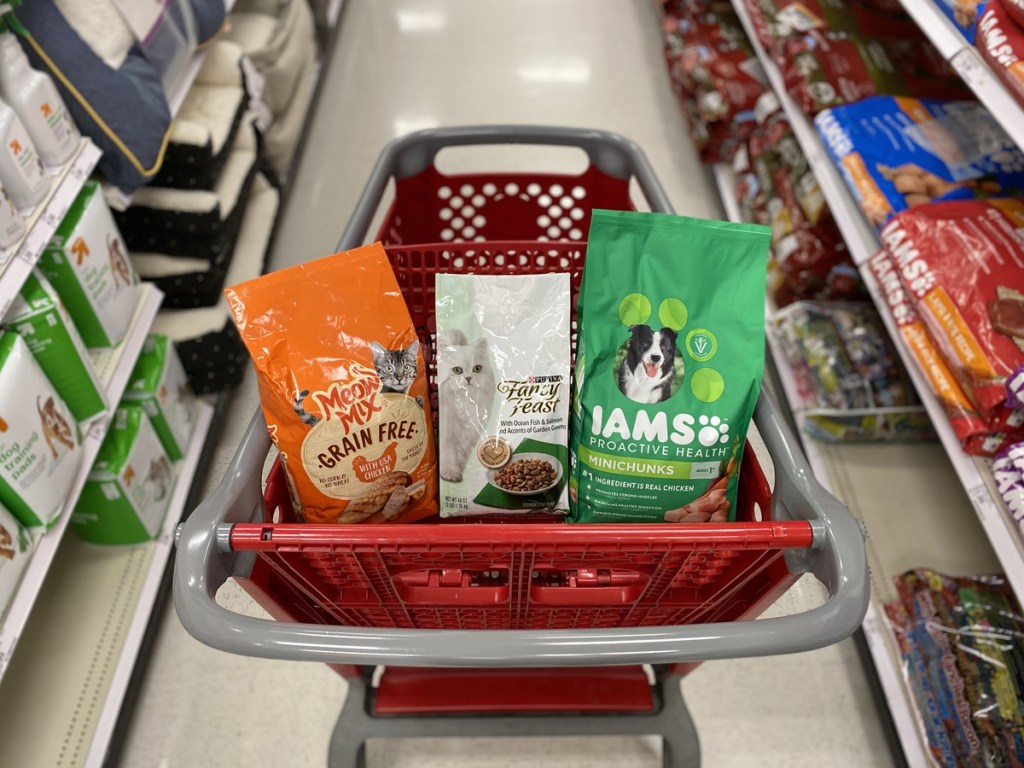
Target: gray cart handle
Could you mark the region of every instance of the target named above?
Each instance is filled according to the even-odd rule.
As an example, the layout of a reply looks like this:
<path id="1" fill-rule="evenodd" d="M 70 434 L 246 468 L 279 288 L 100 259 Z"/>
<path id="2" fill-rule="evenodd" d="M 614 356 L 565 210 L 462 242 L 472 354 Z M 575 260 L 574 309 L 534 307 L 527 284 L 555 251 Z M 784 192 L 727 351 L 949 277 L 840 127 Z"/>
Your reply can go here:
<path id="1" fill-rule="evenodd" d="M 549 630 L 435 630 L 347 627 L 270 621 L 237 614 L 216 604 L 216 591 L 230 576 L 248 576 L 256 553 L 231 552 L 229 539 L 232 523 L 264 521 L 262 472 L 271 444 L 261 410 L 256 412 L 222 482 L 179 529 L 173 584 L 175 606 L 184 628 L 203 643 L 235 654 L 338 664 L 465 667 L 504 666 L 513 667 L 658 664 L 772 655 L 810 650 L 838 642 L 857 630 L 866 612 L 869 597 L 867 564 L 862 528 L 843 505 L 815 480 L 797 442 L 770 396 L 763 388 L 753 416 L 774 464 L 773 520 L 809 520 L 814 544 L 807 550 L 786 553 L 791 572 L 812 572 L 825 587 L 830 597 L 819 607 L 790 616 L 753 621 L 613 629 Z M 640 148 L 620 136 L 599 131 L 509 126 L 488 128 L 461 128 L 425 131 L 395 141 L 385 149 L 342 240 L 341 249 L 361 243 L 390 176 L 401 171 L 415 173 L 444 146 L 472 143 L 555 143 L 582 147 L 594 158 L 614 158 L 624 177 L 635 175 L 654 210 L 671 212 L 671 207 Z"/>

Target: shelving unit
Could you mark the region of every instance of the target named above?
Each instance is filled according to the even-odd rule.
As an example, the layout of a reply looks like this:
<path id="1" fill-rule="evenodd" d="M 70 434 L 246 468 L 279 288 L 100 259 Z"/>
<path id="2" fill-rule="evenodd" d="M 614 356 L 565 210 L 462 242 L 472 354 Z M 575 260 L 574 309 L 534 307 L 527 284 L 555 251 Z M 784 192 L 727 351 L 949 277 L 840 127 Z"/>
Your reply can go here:
<path id="1" fill-rule="evenodd" d="M 901 655 L 888 626 L 883 605 L 896 598 L 892 577 L 925 563 L 941 571 L 954 574 L 997 571 L 998 561 L 983 531 L 969 514 L 970 502 L 949 468 L 949 458 L 941 447 L 933 444 L 836 445 L 820 443 L 801 432 L 801 442 L 816 478 L 867 525 L 872 597 L 863 625 L 865 638 L 909 768 L 929 768 L 933 766 L 917 712 L 903 682 Z M 769 353 L 788 405 L 800 425 L 800 399 L 792 371 L 771 328 L 771 320 L 766 315 L 766 336 Z M 733 177 L 728 166 L 715 166 L 714 174 L 728 219 L 739 221 L 739 210 L 732 195 Z"/>
<path id="2" fill-rule="evenodd" d="M 1024 544 L 1016 531 L 1014 522 L 1004 511 L 1001 501 L 997 501 L 998 491 L 993 487 L 990 462 L 982 458 L 969 456 L 963 452 L 943 409 L 902 338 L 870 269 L 865 266 L 861 268 L 862 277 L 898 351 L 912 381 L 924 404 L 950 460 L 953 469 L 967 493 L 979 521 L 984 529 L 1017 596 L 1024 596 Z"/>
<path id="3" fill-rule="evenodd" d="M 920 396 L 939 433 L 942 444 L 975 512 L 999 557 L 1001 565 L 1018 595 L 1024 597 L 1024 551 L 991 482 L 985 463 L 964 454 L 937 400 L 926 384 L 899 338 L 894 334 L 894 340 Z M 868 224 L 826 152 L 812 124 L 785 91 L 780 70 L 756 39 L 752 22 L 744 3 L 736 1 L 733 5 L 789 120 L 815 174 L 855 263 L 870 284 L 863 265 L 880 247 L 879 238 Z M 886 308 L 876 289 L 872 294 L 883 318 L 887 318 L 891 336 L 894 330 Z M 904 0 L 905 4 L 923 5 L 931 0 Z M 1024 112 L 1017 127 L 1024 133 Z M 961 48 L 966 43 L 960 38 Z M 941 12 L 935 9 L 942 21 Z"/>
<path id="4" fill-rule="evenodd" d="M 981 56 L 976 48 L 968 43 L 959 31 L 942 12 L 934 0 L 900 0 L 904 8 L 942 55 L 954 68 L 992 115 L 1002 126 L 1018 146 L 1024 147 L 1024 109 L 1012 96 Z"/>
<path id="5" fill-rule="evenodd" d="M 23 238 L 0 254 L 0 317 L 5 314 L 72 204 L 99 160 L 102 151 L 87 139 L 82 139 L 76 153 L 51 180 L 50 188 L 46 196 L 35 208 L 26 222 L 26 233 Z"/>
<path id="6" fill-rule="evenodd" d="M 46 581 L 40 601 L 25 630 L 25 646 L 0 689 L 0 738 L 5 744 L 5 763 L 31 768 L 35 766 L 102 766 L 161 580 L 173 547 L 174 530 L 182 516 L 212 420 L 214 407 L 203 400 L 185 458 L 178 465 L 176 483 L 159 537 L 151 543 L 127 547 L 108 547 L 86 543 L 73 534 L 60 544 L 60 555 Z M 73 637 L 66 628 L 75 627 Z"/>
<path id="7" fill-rule="evenodd" d="M 15 593 L 0 624 L 0 683 L 5 678 L 11 659 L 34 610 L 70 520 L 71 513 L 105 436 L 110 420 L 109 415 L 95 418 L 84 430 L 82 465 L 57 523 L 50 529 L 36 538 L 31 556 Z M 152 286 L 144 283 L 128 335 L 115 349 L 92 358 L 98 362 L 97 374 L 104 386 L 109 402 L 117 403 L 120 399 L 160 305 L 162 294 Z"/>

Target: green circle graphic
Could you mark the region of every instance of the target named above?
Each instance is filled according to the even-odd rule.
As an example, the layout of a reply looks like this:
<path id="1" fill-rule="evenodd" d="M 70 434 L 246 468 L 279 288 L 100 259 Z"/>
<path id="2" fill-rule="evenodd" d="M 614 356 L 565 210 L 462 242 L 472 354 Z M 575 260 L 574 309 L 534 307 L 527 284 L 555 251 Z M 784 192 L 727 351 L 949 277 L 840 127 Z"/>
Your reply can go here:
<path id="1" fill-rule="evenodd" d="M 685 347 L 690 357 L 697 362 L 705 362 L 713 358 L 717 352 L 718 348 L 717 339 L 715 335 L 707 329 L 697 328 L 688 333 L 685 340 Z"/>
<path id="2" fill-rule="evenodd" d="M 702 368 L 693 373 L 690 378 L 690 385 L 693 395 L 702 402 L 711 403 L 716 401 L 724 394 L 725 384 L 723 377 L 717 370 L 710 368 Z"/>
<path id="3" fill-rule="evenodd" d="M 659 319 L 663 326 L 679 332 L 686 324 L 688 316 L 688 310 L 684 302 L 676 298 L 667 298 L 660 303 L 659 310 Z"/>
<path id="4" fill-rule="evenodd" d="M 651 316 L 652 310 L 652 306 L 650 300 L 642 294 L 638 293 L 631 293 L 623 298 L 619 306 L 619 318 L 623 325 L 628 326 L 645 324 Z"/>

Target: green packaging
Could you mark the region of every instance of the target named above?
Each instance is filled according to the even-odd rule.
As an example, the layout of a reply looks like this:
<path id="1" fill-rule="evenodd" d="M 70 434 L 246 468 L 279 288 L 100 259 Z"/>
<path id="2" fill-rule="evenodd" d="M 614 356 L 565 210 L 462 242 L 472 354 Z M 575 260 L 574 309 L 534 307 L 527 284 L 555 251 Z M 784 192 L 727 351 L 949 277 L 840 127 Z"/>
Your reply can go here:
<path id="1" fill-rule="evenodd" d="M 100 184 L 90 181 L 85 184 L 41 256 L 38 267 L 59 293 L 85 344 L 90 348 L 109 348 L 117 345 L 127 333 L 138 301 L 138 278 L 128 256 L 128 252 L 111 213 L 104 200 Z"/>
<path id="2" fill-rule="evenodd" d="M 166 336 L 151 334 L 147 338 L 143 349 L 130 378 L 123 400 L 137 404 L 145 410 L 169 458 L 175 462 L 183 457 L 195 423 L 197 403 L 188 379 L 174 345 Z"/>
<path id="3" fill-rule="evenodd" d="M 83 422 L 106 411 L 108 405 L 105 391 L 97 377 L 83 342 L 57 293 L 38 269 L 32 271 L 15 299 L 4 322 L 7 327 L 25 340 L 36 360 L 78 422 Z"/>
<path id="4" fill-rule="evenodd" d="M 33 544 L 32 539 L 23 526 L 4 508 L 0 505 L 0 618 L 17 589 L 22 574 L 30 558 Z"/>
<path id="5" fill-rule="evenodd" d="M 69 410 L 34 358 L 25 341 L 17 334 L 6 332 L 0 335 L 0 501 L 27 528 L 36 530 L 52 526 L 65 508 L 65 500 L 78 475 L 83 456 L 78 426 Z"/>
<path id="6" fill-rule="evenodd" d="M 767 227 L 700 220 L 663 214 L 595 210 L 592 217 L 583 282 L 578 298 L 575 397 L 571 417 L 570 521 L 577 522 L 716 522 L 734 519 L 741 450 L 760 389 L 764 359 L 764 298 L 770 231 Z"/>
<path id="7" fill-rule="evenodd" d="M 175 472 L 145 411 L 136 404 L 122 404 L 116 410 L 109 430 L 74 511 L 71 522 L 81 537 L 90 542 L 102 544 L 135 544 L 151 540 L 158 535 L 174 485 Z"/>

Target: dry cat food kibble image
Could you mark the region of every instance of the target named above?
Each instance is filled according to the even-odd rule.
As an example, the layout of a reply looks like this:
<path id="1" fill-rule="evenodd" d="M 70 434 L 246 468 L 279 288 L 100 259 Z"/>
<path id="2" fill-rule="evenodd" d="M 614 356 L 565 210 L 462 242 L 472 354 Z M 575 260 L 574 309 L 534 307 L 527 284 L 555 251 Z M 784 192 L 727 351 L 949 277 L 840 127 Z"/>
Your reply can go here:
<path id="1" fill-rule="evenodd" d="M 558 472 L 549 461 L 535 459 L 514 461 L 494 474 L 493 483 L 506 490 L 521 492 L 535 492 L 543 490 L 555 483 L 558 478 Z"/>

